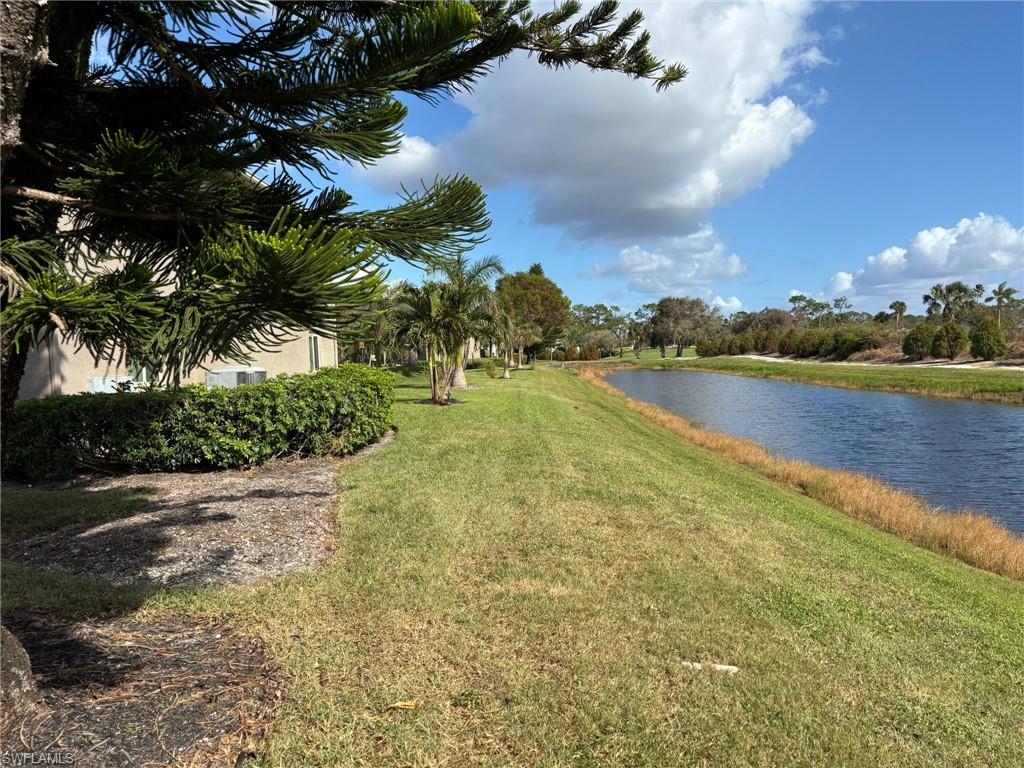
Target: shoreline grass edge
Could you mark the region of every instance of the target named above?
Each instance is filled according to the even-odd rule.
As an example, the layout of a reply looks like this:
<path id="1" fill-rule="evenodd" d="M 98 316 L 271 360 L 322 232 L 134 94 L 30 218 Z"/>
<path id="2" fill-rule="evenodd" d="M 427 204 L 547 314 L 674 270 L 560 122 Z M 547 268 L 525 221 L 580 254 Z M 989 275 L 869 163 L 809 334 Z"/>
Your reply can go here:
<path id="1" fill-rule="evenodd" d="M 828 469 L 808 462 L 780 458 L 756 442 L 701 427 L 661 407 L 632 398 L 605 380 L 615 369 L 595 366 L 579 369 L 580 377 L 623 401 L 630 410 L 665 428 L 685 440 L 736 462 L 771 480 L 782 483 L 848 516 L 934 552 L 952 557 L 972 566 L 1024 582 L 1024 539 L 986 515 L 966 509 L 958 512 L 943 512 L 910 493 L 871 477 L 847 470 Z"/>
<path id="2" fill-rule="evenodd" d="M 665 361 L 600 361 L 584 365 L 588 368 L 613 370 L 693 370 L 864 391 L 884 392 L 1024 406 L 1024 370 L 970 371 L 964 369 L 898 368 L 882 365 L 859 365 L 823 362 L 766 361 L 730 358 L 689 358 L 669 358 Z M 994 386 L 998 379 L 1000 384 L 1010 381 L 1014 385 L 1007 388 Z M 956 383 L 955 387 L 945 388 L 948 383 Z M 900 381 L 898 377 L 906 377 L 907 381 Z"/>

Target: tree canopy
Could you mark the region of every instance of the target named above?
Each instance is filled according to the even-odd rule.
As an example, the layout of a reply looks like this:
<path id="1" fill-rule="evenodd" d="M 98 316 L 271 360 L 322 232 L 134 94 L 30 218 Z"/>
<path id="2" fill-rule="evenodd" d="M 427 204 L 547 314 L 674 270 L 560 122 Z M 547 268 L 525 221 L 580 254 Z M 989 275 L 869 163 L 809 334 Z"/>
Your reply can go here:
<path id="1" fill-rule="evenodd" d="M 520 325 L 535 326 L 538 338 L 536 343 L 554 341 L 565 330 L 570 318 L 570 301 L 556 284 L 543 274 L 543 270 L 531 269 L 527 272 L 518 272 L 504 275 L 497 281 L 496 289 L 499 296 Z"/>
<path id="2" fill-rule="evenodd" d="M 330 183 L 338 164 L 368 165 L 398 150 L 408 95 L 432 101 L 471 87 L 496 62 L 520 49 L 550 68 L 578 65 L 621 73 L 663 88 L 683 78 L 684 68 L 653 57 L 639 11 L 619 15 L 616 2 L 602 2 L 585 10 L 574 0 L 535 13 L 525 0 L 458 2 L 288 2 L 261 3 L 177 1 L 25 4 L 3 22 L 17 23 L 20 48 L 4 49 L 5 99 L 3 162 L 3 349 L 5 406 L 17 391 L 27 345 L 58 331 L 100 356 L 122 355 L 131 365 L 146 365 L 169 381 L 208 358 L 239 359 L 303 329 L 332 336 L 355 324 L 381 294 L 383 269 L 394 258 L 433 267 L 479 244 L 490 222 L 480 186 L 463 176 L 434 179 L 401 194 L 393 207 L 360 211 L 349 194 Z"/>

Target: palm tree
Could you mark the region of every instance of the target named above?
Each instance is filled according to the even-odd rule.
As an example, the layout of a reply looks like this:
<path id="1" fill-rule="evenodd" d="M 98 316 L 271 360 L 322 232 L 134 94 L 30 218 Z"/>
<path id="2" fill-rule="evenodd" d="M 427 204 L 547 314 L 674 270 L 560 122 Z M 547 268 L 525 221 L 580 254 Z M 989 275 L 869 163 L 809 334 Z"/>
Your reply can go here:
<path id="1" fill-rule="evenodd" d="M 937 284 L 933 286 L 930 293 L 923 295 L 922 300 L 926 307 L 929 317 L 935 318 L 940 317 L 944 321 L 954 321 L 976 302 L 977 294 L 977 286 L 973 289 L 961 281 L 956 281 L 945 285 Z"/>
<path id="2" fill-rule="evenodd" d="M 463 253 L 444 263 L 435 271 L 444 275 L 447 279 L 446 295 L 454 311 L 462 314 L 463 323 L 466 327 L 466 335 L 452 352 L 454 359 L 453 389 L 468 389 L 464 366 L 468 345 L 471 338 L 479 338 L 487 332 L 488 324 L 494 313 L 494 298 L 489 286 L 491 280 L 504 272 L 500 259 L 494 256 L 485 257 L 471 263 Z"/>
<path id="3" fill-rule="evenodd" d="M 506 379 L 511 379 L 511 368 L 512 356 L 519 333 L 516 318 L 507 306 L 499 306 L 492 319 L 491 332 L 497 340 L 503 356 L 503 372 L 501 378 Z"/>
<path id="4" fill-rule="evenodd" d="M 889 305 L 889 309 L 894 313 L 894 322 L 896 330 L 899 331 L 899 328 L 901 320 L 906 311 L 907 307 L 906 303 L 902 301 L 894 301 Z"/>
<path id="5" fill-rule="evenodd" d="M 445 327 L 446 322 L 441 284 L 436 282 L 426 282 L 421 286 L 405 285 L 398 298 L 394 310 L 398 334 L 415 344 L 424 348 L 426 353 L 432 400 L 439 404 L 447 401 L 447 393 L 441 387 L 443 377 L 437 369 L 439 351 L 446 335 Z"/>
<path id="6" fill-rule="evenodd" d="M 996 287 L 992 289 L 992 294 L 984 300 L 987 303 L 995 302 L 997 310 L 997 326 L 1001 329 L 1001 316 L 1004 308 L 1012 305 L 1014 301 L 1014 296 L 1018 293 L 1017 289 L 1010 287 L 1005 280 Z"/>

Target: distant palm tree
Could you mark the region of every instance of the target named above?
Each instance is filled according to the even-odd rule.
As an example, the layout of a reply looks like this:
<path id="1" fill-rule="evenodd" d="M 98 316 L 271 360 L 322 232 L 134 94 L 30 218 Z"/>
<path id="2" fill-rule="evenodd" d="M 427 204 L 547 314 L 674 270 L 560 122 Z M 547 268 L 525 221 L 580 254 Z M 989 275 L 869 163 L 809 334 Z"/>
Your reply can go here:
<path id="1" fill-rule="evenodd" d="M 889 309 L 894 313 L 894 324 L 897 331 L 899 330 L 900 322 L 906 311 L 907 307 L 906 303 L 902 301 L 894 301 L 889 305 Z"/>
<path id="2" fill-rule="evenodd" d="M 987 303 L 995 302 L 997 310 L 997 326 L 1001 328 L 1001 316 L 1004 308 L 1012 305 L 1014 301 L 1014 296 L 1018 293 L 1017 289 L 1008 286 L 1007 282 L 1003 281 L 997 287 L 992 290 L 992 294 L 984 300 Z"/>
<path id="3" fill-rule="evenodd" d="M 499 306 L 494 314 L 490 331 L 496 339 L 503 356 L 503 372 L 501 378 L 506 379 L 512 379 L 510 371 L 513 353 L 519 333 L 517 322 L 513 312 L 512 313 L 508 307 Z"/>
<path id="4" fill-rule="evenodd" d="M 977 296 L 977 286 L 973 289 L 961 281 L 956 281 L 945 285 L 941 284 L 934 285 L 928 294 L 923 295 L 922 299 L 930 318 L 940 318 L 945 322 L 954 321 L 976 302 Z"/>

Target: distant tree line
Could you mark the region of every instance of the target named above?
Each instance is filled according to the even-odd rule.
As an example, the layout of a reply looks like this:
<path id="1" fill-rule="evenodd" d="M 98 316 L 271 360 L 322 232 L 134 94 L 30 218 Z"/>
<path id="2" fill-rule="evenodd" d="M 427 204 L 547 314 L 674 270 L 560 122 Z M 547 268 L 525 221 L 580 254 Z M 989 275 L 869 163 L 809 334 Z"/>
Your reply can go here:
<path id="1" fill-rule="evenodd" d="M 759 312 L 736 312 L 722 327 L 719 333 L 703 335 L 696 346 L 700 356 L 755 353 L 815 357 L 844 360 L 856 355 L 863 357 L 955 358 L 969 350 L 973 357 L 991 360 L 1009 355 L 1020 356 L 1024 329 L 1024 301 L 1017 297 L 1018 291 L 1003 281 L 987 295 L 984 286 L 955 281 L 947 284 L 937 284 L 921 298 L 925 313 L 918 315 L 908 314 L 907 302 L 896 300 L 889 305 L 889 310 L 872 314 L 856 310 L 844 295 L 827 302 L 800 294 L 791 295 L 788 309 L 767 307 Z"/>

